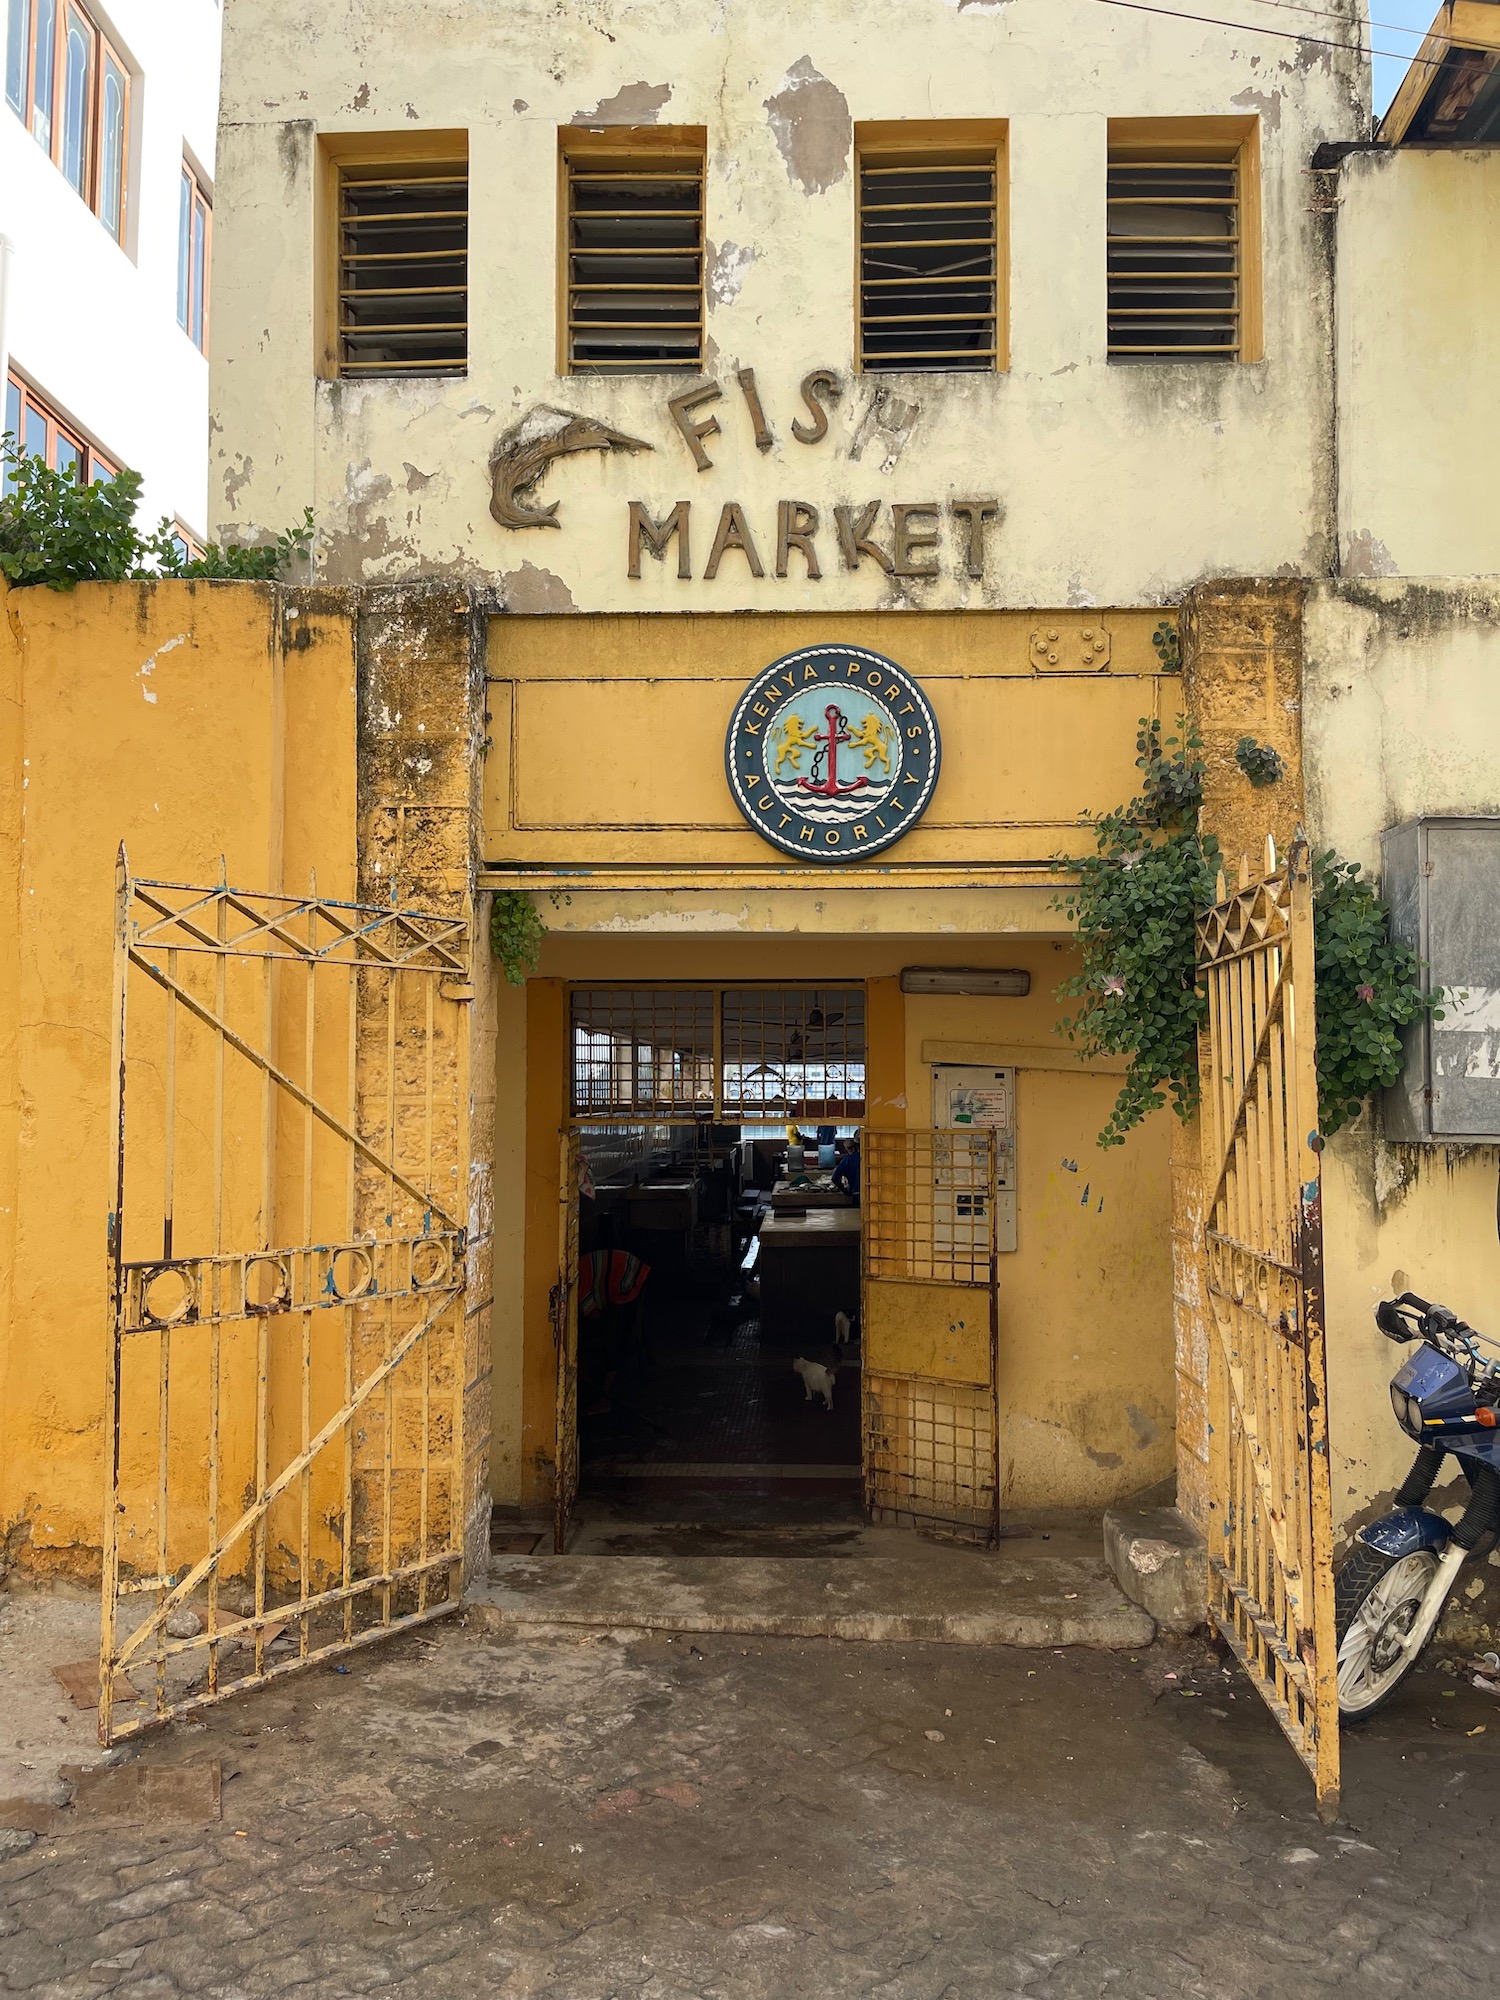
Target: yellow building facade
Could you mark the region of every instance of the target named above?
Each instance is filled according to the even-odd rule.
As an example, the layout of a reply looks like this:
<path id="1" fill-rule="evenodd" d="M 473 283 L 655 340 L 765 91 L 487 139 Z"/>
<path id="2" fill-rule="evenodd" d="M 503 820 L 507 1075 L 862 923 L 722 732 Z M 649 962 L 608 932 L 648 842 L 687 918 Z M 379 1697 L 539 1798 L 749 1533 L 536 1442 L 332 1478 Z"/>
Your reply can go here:
<path id="1" fill-rule="evenodd" d="M 0 1523 L 13 1561 L 156 1594 L 159 1615 L 219 1574 L 251 1580 L 249 1630 L 290 1577 L 333 1617 L 364 1594 L 427 1616 L 482 1557 L 489 1513 L 565 1518 L 579 1478 L 777 1497 L 861 1499 L 881 1517 L 991 1535 L 1000 1519 L 1170 1498 L 1217 1549 L 1229 1530 L 1213 1256 L 1226 1242 L 1215 1130 L 1156 1113 L 1119 1149 L 1096 1146 L 1122 1077 L 1059 1033 L 1080 959 L 1061 901 L 1096 817 L 1135 794 L 1138 729 L 1192 720 L 1207 761 L 1203 824 L 1254 880 L 1302 834 L 1372 866 L 1400 821 L 1496 813 L 1500 774 L 1482 726 L 1495 628 L 1487 420 L 1452 386 L 1491 329 L 1492 156 L 1371 142 L 1358 45 L 1261 37 L 1263 0 L 1193 23 L 1058 0 L 959 8 L 928 0 L 881 27 L 847 6 L 689 21 L 647 5 L 555 22 L 496 5 L 427 8 L 420 46 L 390 0 L 361 0 L 352 37 L 305 0 L 242 0 L 227 22 L 213 359 L 215 533 L 257 540 L 313 507 L 315 583 L 95 585 L 4 596 L 4 893 L 18 944 L 2 976 Z M 781 1463 L 745 1458 L 682 1415 L 591 1446 L 588 1425 L 654 1379 L 628 1327 L 618 1368 L 589 1354 L 586 1297 L 613 1252 L 635 1257 L 717 1369 L 704 1268 L 771 1313 L 742 1228 L 762 1143 L 815 1177 L 786 1127 L 863 1135 L 860 1247 L 825 1266 L 865 1351 L 823 1444 L 789 1404 Z M 1389 1143 L 1376 1105 L 1307 1165 L 1326 1244 L 1332 1531 L 1356 1527 L 1399 1477 L 1369 1306 L 1401 1280 L 1479 1311 L 1494 1281 L 1493 1147 Z M 837 1362 L 833 1291 L 807 1280 L 820 1318 L 773 1357 L 783 1402 L 809 1341 Z M 488 944 L 494 909 L 540 932 L 511 984 Z M 1256 788 L 1234 754 L 1246 735 L 1280 754 L 1281 780 Z M 1417 264 L 1424 303 L 1391 312 L 1393 270 Z"/>

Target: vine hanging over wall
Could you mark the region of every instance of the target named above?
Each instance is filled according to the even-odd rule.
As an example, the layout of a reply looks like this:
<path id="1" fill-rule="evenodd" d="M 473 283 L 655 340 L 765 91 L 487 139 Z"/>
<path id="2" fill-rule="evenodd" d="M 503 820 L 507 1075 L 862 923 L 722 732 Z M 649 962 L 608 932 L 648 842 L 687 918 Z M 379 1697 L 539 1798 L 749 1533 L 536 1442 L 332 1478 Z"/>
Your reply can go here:
<path id="1" fill-rule="evenodd" d="M 1127 1057 L 1126 1077 L 1098 1144 L 1115 1146 L 1151 1112 L 1170 1102 L 1180 1119 L 1190 1119 L 1199 1102 L 1198 1033 L 1207 1017 L 1207 1000 L 1196 979 L 1196 918 L 1214 903 L 1221 858 L 1217 842 L 1198 828 L 1204 770 L 1197 733 L 1180 717 L 1177 736 L 1163 742 L 1160 723 L 1142 718 L 1136 745 L 1142 792 L 1125 807 L 1090 820 L 1096 851 L 1077 865 L 1078 886 L 1055 901 L 1075 922 L 1083 969 L 1058 989 L 1058 997 L 1082 1003 L 1057 1026 L 1088 1057 Z M 1354 1118 L 1373 1093 L 1397 1082 L 1403 1063 L 1401 1030 L 1427 1011 L 1441 1019 L 1441 994 L 1423 994 L 1418 960 L 1389 936 L 1388 912 L 1359 869 L 1330 850 L 1312 858 L 1319 1126 L 1326 1137 Z M 1262 760 L 1244 774 L 1251 784 L 1275 783 Z"/>
<path id="2" fill-rule="evenodd" d="M 1126 1056 L 1129 1065 L 1113 1111 L 1098 1139 L 1101 1147 L 1122 1144 L 1127 1133 L 1169 1100 L 1180 1119 L 1190 1118 L 1198 1104 L 1197 1037 L 1207 1010 L 1196 976 L 1196 914 L 1212 902 L 1220 858 L 1216 842 L 1201 837 L 1197 825 L 1204 769 L 1198 737 L 1186 719 L 1179 719 L 1177 736 L 1163 740 L 1160 721 L 1143 718 L 1138 729 L 1136 764 L 1142 774 L 1141 794 L 1121 809 L 1091 819 L 1096 851 L 1078 864 L 1079 886 L 1054 900 L 1075 922 L 1083 969 L 1059 988 L 1057 996 L 1082 1003 L 1058 1027 L 1087 1057 Z"/>
<path id="3" fill-rule="evenodd" d="M 1320 1128 L 1326 1137 L 1354 1118 L 1372 1092 L 1395 1084 L 1403 1066 L 1401 1030 L 1426 1012 L 1441 1020 L 1443 992 L 1423 993 L 1417 957 L 1389 937 L 1387 908 L 1361 876 L 1359 864 L 1341 860 L 1331 849 L 1313 857 L 1317 1051 Z"/>
<path id="4" fill-rule="evenodd" d="M 538 965 L 545 928 L 534 894 L 519 890 L 496 891 L 492 897 L 489 928 L 491 951 L 508 983 L 519 986 Z M 554 910 L 572 902 L 571 896 L 555 889 L 548 893 Z"/>
<path id="5" fill-rule="evenodd" d="M 545 930 L 541 915 L 531 894 L 518 890 L 501 890 L 493 894 L 490 915 L 490 940 L 492 953 L 508 983 L 521 986 L 539 962 L 541 945 Z"/>

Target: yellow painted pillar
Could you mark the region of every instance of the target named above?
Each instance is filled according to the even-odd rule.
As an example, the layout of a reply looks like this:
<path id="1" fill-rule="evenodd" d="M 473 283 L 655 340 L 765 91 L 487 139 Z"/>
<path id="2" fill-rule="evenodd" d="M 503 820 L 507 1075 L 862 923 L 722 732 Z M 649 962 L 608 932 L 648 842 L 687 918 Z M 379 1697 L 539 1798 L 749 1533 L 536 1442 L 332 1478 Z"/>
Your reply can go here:
<path id="1" fill-rule="evenodd" d="M 874 1129 L 901 1129 L 907 1125 L 905 997 L 898 977 L 871 978 L 866 984 L 866 1089 L 867 1123 Z"/>

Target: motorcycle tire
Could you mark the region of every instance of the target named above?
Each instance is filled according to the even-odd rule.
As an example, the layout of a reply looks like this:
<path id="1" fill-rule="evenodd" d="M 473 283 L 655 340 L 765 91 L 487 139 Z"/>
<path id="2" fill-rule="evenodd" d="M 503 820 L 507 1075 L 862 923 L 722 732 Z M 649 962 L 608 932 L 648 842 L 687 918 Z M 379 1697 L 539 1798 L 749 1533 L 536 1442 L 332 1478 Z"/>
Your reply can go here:
<path id="1" fill-rule="evenodd" d="M 1388 1705 L 1416 1667 L 1426 1648 L 1404 1663 L 1399 1659 L 1399 1641 L 1410 1629 L 1438 1561 L 1429 1550 L 1396 1559 L 1358 1543 L 1335 1575 L 1335 1622 L 1338 1658 L 1340 1724 L 1345 1727 L 1361 1725 Z M 1388 1665 L 1381 1665 L 1381 1654 L 1389 1655 Z"/>

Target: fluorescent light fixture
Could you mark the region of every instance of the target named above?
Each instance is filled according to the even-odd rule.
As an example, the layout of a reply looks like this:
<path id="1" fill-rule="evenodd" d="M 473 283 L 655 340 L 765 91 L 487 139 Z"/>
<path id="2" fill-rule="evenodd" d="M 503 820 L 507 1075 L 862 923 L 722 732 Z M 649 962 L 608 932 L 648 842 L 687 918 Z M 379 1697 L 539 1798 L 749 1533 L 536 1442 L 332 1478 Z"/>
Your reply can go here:
<path id="1" fill-rule="evenodd" d="M 1031 983 L 1030 971 L 1019 969 L 991 969 L 967 967 L 905 967 L 899 976 L 902 993 L 953 995 L 975 997 L 1020 997 L 1029 994 Z"/>

